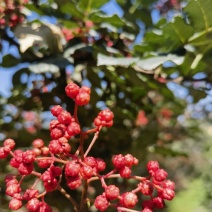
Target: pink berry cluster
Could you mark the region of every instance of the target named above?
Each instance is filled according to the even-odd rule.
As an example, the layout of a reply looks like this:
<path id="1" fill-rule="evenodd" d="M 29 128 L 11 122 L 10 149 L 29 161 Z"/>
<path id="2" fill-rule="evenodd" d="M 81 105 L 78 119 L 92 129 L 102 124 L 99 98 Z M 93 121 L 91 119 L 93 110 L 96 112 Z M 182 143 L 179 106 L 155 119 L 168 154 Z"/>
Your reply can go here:
<path id="1" fill-rule="evenodd" d="M 160 168 L 157 161 L 150 161 L 147 165 L 147 169 L 150 175 L 146 177 L 136 176 L 132 174 L 132 166 L 138 165 L 138 160 L 130 154 L 122 155 L 123 154 L 114 155 L 111 161 L 115 169 L 105 174 L 101 174 L 106 168 L 106 164 L 103 159 L 89 156 L 90 150 L 97 140 L 99 133 L 103 127 L 112 127 L 114 115 L 109 109 L 102 110 L 94 120 L 94 128 L 84 131 L 81 129 L 77 114 L 78 107 L 88 104 L 90 99 L 90 89 L 86 86 L 80 87 L 73 83 L 69 83 L 65 89 L 66 95 L 75 101 L 74 115 L 70 113 L 59 105 L 53 106 L 51 110 L 52 115 L 56 118 L 50 122 L 50 133 L 51 141 L 45 142 L 40 138 L 33 140 L 31 149 L 23 150 L 19 149 L 15 150 L 15 141 L 10 138 L 5 140 L 2 147 L 0 147 L 0 159 L 3 159 L 10 155 L 10 166 L 17 170 L 17 174 L 9 174 L 5 177 L 6 187 L 6 194 L 11 197 L 9 204 L 10 210 L 18 210 L 24 205 L 29 212 L 51 212 L 52 208 L 45 201 L 45 197 L 50 192 L 57 190 L 67 197 L 74 206 L 75 210 L 79 212 L 83 211 L 88 205 L 92 204 L 100 211 L 105 211 L 110 207 L 116 208 L 119 211 L 129 211 L 140 203 L 138 193 L 150 197 L 139 205 L 142 207 L 142 212 L 150 212 L 154 209 L 159 209 L 165 207 L 164 200 L 171 200 L 175 196 L 174 189 L 174 182 L 167 179 L 167 172 Z M 136 188 L 130 191 L 124 191 L 114 184 L 108 185 L 106 181 L 111 178 L 117 178 L 132 179 L 136 180 L 137 184 Z M 99 181 L 104 191 L 94 199 L 90 197 L 88 192 L 85 192 L 95 179 Z M 72 190 L 83 191 L 82 200 L 79 204 L 65 191 L 61 183 L 65 181 L 67 186 Z M 25 190 L 24 190 L 21 182 L 30 175 L 35 177 L 34 183 Z M 84 150 L 84 142 L 88 134 L 95 134 L 88 147 Z M 71 143 L 73 137 L 80 142 L 78 148 L 75 152 L 72 152 Z M 37 188 L 39 181 L 43 186 L 43 191 Z"/>
<path id="2" fill-rule="evenodd" d="M 3 14 L 1 15 L 0 16 L 0 28 L 5 28 L 3 27 L 8 26 L 13 27 L 22 22 L 23 22 L 24 18 L 24 17 L 21 13 L 21 11 L 22 5 L 28 3 L 28 0 L 19 1 L 11 0 L 2 0 L 4 1 L 0 2 L 0 14 Z"/>
<path id="3" fill-rule="evenodd" d="M 130 178 L 138 180 L 137 186 L 134 190 L 122 193 L 120 193 L 120 189 L 115 185 L 111 185 L 107 186 L 104 180 L 102 180 L 102 185 L 105 190 L 101 195 L 97 196 L 94 203 L 97 209 L 101 211 L 107 210 L 109 206 L 115 207 L 121 211 L 125 211 L 124 208 L 130 209 L 135 207 L 135 206 L 139 201 L 137 193 L 141 193 L 142 195 L 149 196 L 149 199 L 142 202 L 142 212 L 151 212 L 155 209 L 161 209 L 165 207 L 164 200 L 172 200 L 175 195 L 174 188 L 175 190 L 175 184 L 173 181 L 166 179 L 168 174 L 164 169 L 160 169 L 157 161 L 149 161 L 147 165 L 147 169 L 149 173 L 149 177 L 141 177 L 132 175 L 131 167 L 138 164 L 138 160 L 130 154 L 124 155 L 120 154 L 113 157 L 112 162 L 115 168 L 111 173 L 119 172 L 120 177 L 130 179 Z M 116 201 L 114 204 L 114 199 Z"/>

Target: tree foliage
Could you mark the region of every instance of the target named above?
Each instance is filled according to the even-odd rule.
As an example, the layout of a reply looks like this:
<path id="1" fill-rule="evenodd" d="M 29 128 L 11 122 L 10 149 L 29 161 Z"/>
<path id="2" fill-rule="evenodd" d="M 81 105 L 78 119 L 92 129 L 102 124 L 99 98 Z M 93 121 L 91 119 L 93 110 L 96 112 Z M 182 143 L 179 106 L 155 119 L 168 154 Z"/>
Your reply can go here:
<path id="1" fill-rule="evenodd" d="M 0 121 L 2 140 L 6 137 L 14 138 L 21 147 L 27 147 L 34 138 L 41 137 L 47 142 L 50 138 L 48 132 L 48 124 L 52 117 L 49 112 L 52 105 L 61 104 L 73 113 L 73 102 L 64 95 L 64 89 L 68 82 L 73 81 L 78 84 L 88 85 L 91 89 L 92 95 L 90 105 L 84 110 L 78 112 L 85 128 L 90 126 L 99 110 L 108 107 L 115 113 L 114 127 L 104 132 L 100 137 L 101 143 L 93 150 L 95 154 L 107 157 L 120 151 L 126 152 L 133 151 L 136 157 L 142 160 L 146 159 L 150 152 L 168 157 L 186 156 L 185 152 L 173 150 L 171 143 L 189 136 L 195 136 L 198 131 L 198 123 L 186 109 L 188 104 L 197 102 L 205 98 L 211 87 L 212 78 L 211 65 L 212 42 L 211 44 L 212 18 L 211 12 L 212 6 L 211 0 L 168 1 L 148 0 L 118 0 L 112 3 L 108 0 L 78 0 L 14 1 L 0 1 L 0 9 L 1 63 L 0 68 L 1 72 L 13 71 L 11 95 L 7 98 L 0 94 Z M 110 7 L 114 7 L 118 8 L 114 14 Z M 2 174 L 8 167 L 1 167 Z M 204 110 L 206 115 L 210 111 Z"/>

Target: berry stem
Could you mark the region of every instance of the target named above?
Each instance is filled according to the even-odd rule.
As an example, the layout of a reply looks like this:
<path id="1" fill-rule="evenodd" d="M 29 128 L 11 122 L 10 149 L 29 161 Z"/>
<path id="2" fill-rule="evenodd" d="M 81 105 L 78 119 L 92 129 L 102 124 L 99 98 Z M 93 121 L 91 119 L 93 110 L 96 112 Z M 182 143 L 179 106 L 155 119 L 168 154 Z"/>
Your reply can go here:
<path id="1" fill-rule="evenodd" d="M 32 171 L 31 174 L 39 178 L 41 177 L 41 174 L 38 172 Z"/>
<path id="2" fill-rule="evenodd" d="M 126 208 L 122 207 L 117 207 L 117 211 L 124 212 L 139 212 L 139 211 Z"/>
<path id="3" fill-rule="evenodd" d="M 83 181 L 83 186 L 81 198 L 80 209 L 80 211 L 86 211 L 85 207 L 88 205 L 83 201 L 85 201 L 87 197 L 88 183 L 88 182 L 85 178 Z"/>
<path id="4" fill-rule="evenodd" d="M 95 128 L 85 131 L 84 134 L 89 134 L 90 133 L 97 132 L 98 128 L 99 127 L 95 127 Z"/>
<path id="5" fill-rule="evenodd" d="M 10 155 L 13 157 L 15 157 L 14 153 L 11 151 L 10 150 Z"/>
<path id="6" fill-rule="evenodd" d="M 55 161 L 53 162 L 57 162 L 67 164 L 68 162 L 69 161 L 65 161 L 61 159 L 54 157 L 41 157 L 34 159 L 37 160 L 48 160 L 49 159 Z"/>
<path id="7" fill-rule="evenodd" d="M 75 121 L 79 124 L 78 116 L 77 115 L 78 110 L 78 106 L 75 102 L 74 111 L 74 117 Z"/>
<path id="8" fill-rule="evenodd" d="M 102 127 L 103 126 L 100 126 L 97 131 L 96 131 L 92 140 L 89 146 L 84 155 L 84 157 L 86 157 L 90 151 L 91 149 L 98 137 L 98 135 Z"/>
<path id="9" fill-rule="evenodd" d="M 108 176 L 107 175 L 100 177 L 93 177 L 88 180 L 88 184 L 89 183 L 93 181 L 98 180 L 101 178 L 107 179 L 114 178 L 120 178 L 120 174 L 112 174 Z M 105 178 L 105 176 L 106 176 L 106 177 Z"/>
<path id="10" fill-rule="evenodd" d="M 43 200 L 43 198 L 46 194 L 47 192 L 45 190 L 44 192 L 40 194 L 37 196 L 35 197 L 38 198 L 38 199 L 42 197 Z"/>
<path id="11" fill-rule="evenodd" d="M 32 189 L 34 189 L 35 188 L 37 184 L 40 179 L 39 177 L 38 179 L 36 179 L 31 188 Z"/>
<path id="12" fill-rule="evenodd" d="M 71 201 L 74 206 L 74 208 L 76 212 L 80 212 L 79 207 L 79 206 L 75 200 L 60 186 L 58 184 L 58 189 L 69 201 L 70 199 L 70 203 Z"/>
<path id="13" fill-rule="evenodd" d="M 23 181 L 25 177 L 25 175 L 23 175 L 20 180 L 19 182 L 20 186 Z"/>

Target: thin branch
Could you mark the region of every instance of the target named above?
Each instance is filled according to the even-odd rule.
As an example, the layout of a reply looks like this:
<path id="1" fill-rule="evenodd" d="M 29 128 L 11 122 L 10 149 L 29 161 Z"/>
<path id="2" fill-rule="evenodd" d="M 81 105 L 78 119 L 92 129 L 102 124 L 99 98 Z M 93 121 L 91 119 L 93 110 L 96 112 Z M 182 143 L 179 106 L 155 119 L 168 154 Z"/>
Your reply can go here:
<path id="1" fill-rule="evenodd" d="M 75 200 L 60 186 L 58 186 L 58 190 L 69 200 L 70 200 L 70 203 L 71 201 L 74 206 L 75 211 L 78 212 L 79 212 L 79 206 Z"/>

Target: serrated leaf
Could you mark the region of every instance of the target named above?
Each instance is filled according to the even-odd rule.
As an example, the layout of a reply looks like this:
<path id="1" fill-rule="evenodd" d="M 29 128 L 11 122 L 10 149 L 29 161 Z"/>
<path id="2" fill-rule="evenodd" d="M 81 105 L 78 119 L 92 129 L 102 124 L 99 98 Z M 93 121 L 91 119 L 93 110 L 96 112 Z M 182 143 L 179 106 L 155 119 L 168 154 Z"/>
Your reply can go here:
<path id="1" fill-rule="evenodd" d="M 212 9 L 212 1 L 210 0 L 190 0 L 184 9 L 188 16 L 192 26 L 194 27 L 196 31 L 206 30 L 207 32 L 212 26 L 212 17 L 211 13 Z"/>

